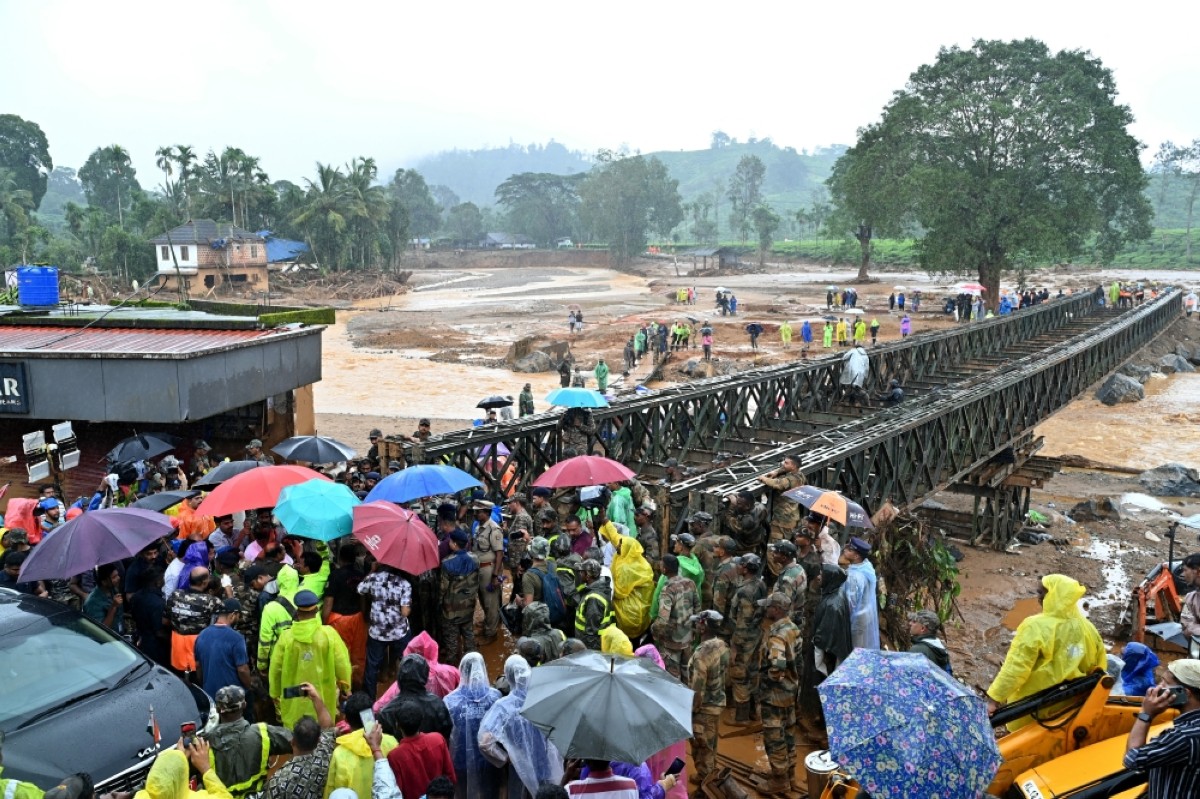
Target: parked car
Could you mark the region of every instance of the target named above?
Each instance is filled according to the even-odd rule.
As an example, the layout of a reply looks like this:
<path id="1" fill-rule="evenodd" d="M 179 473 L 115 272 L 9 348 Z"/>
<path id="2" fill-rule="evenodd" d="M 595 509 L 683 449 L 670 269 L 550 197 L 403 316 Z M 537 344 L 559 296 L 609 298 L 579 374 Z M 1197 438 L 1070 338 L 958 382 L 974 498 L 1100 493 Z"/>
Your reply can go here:
<path id="1" fill-rule="evenodd" d="M 177 743 L 181 723 L 192 722 L 202 731 L 217 723 L 214 705 L 202 690 L 190 685 L 156 663 L 111 630 L 96 623 L 66 605 L 0 587 L 0 730 L 4 735 L 4 776 L 32 782 L 45 790 L 58 785 L 62 777 L 77 772 L 88 772 L 96 783 L 97 793 L 140 788 L 157 753 Z"/>

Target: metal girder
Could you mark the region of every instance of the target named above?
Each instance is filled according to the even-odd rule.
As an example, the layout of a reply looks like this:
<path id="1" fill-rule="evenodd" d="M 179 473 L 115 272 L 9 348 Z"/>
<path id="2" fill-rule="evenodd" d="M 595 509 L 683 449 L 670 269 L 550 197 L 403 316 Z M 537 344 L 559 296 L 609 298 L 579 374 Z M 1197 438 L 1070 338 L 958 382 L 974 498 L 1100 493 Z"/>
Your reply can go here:
<path id="1" fill-rule="evenodd" d="M 739 442 L 761 440 L 764 431 L 778 431 L 779 440 L 796 438 L 795 424 L 809 418 L 826 424 L 841 417 L 839 382 L 844 363 L 841 351 L 818 359 L 768 367 L 684 384 L 626 400 L 592 412 L 598 429 L 597 444 L 599 451 L 638 470 L 674 456 L 683 460 L 693 453 L 711 458 L 728 444 L 732 451 L 745 451 Z M 1008 350 L 1035 345 L 1037 339 L 1081 327 L 1100 311 L 1089 294 L 1050 301 L 1014 314 L 914 336 L 872 348 L 867 391 L 881 391 L 893 377 L 905 383 L 938 385 L 962 378 L 955 370 L 978 358 L 996 359 Z M 546 413 L 507 422 L 446 433 L 432 438 L 417 449 L 405 443 L 409 462 L 449 462 L 476 475 L 495 493 L 524 485 L 559 460 L 559 414 Z M 503 444 L 511 453 L 480 462 L 479 455 L 487 445 Z M 830 442 L 844 440 L 841 426 L 820 433 Z M 1012 362 L 1000 357 L 998 367 Z M 985 367 L 978 380 L 991 374 Z"/>
<path id="2" fill-rule="evenodd" d="M 1015 362 L 985 379 L 949 388 L 912 409 L 897 408 L 839 428 L 846 438 L 834 444 L 815 436 L 752 456 L 732 469 L 717 470 L 671 487 L 671 505 L 713 511 L 726 496 L 740 490 L 763 491 L 756 477 L 774 468 L 785 454 L 799 455 L 803 472 L 811 484 L 839 490 L 872 510 L 888 500 L 904 509 L 959 480 L 1029 434 L 1036 425 L 1060 409 L 1160 333 L 1180 315 L 1182 294 L 1175 290 L 1146 305 L 1120 315 L 1096 329 Z"/>

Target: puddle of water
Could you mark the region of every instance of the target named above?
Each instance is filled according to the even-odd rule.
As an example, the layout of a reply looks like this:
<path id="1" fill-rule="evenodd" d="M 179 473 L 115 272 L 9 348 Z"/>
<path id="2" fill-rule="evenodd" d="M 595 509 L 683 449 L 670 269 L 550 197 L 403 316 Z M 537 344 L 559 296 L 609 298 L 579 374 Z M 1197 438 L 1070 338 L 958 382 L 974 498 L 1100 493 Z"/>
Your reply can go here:
<path id="1" fill-rule="evenodd" d="M 1088 607 L 1084 614 L 1092 613 L 1105 607 L 1116 606 L 1124 607 L 1129 599 L 1130 580 L 1123 561 L 1124 555 L 1136 553 L 1136 549 L 1121 549 L 1115 542 L 1099 539 L 1093 539 L 1084 551 L 1082 556 L 1102 562 L 1101 573 L 1104 580 L 1104 587 L 1093 593 L 1086 594 L 1081 601 L 1081 607 L 1085 602 Z"/>
<path id="2" fill-rule="evenodd" d="M 1008 611 L 1001 620 L 1001 625 L 1010 630 L 1016 630 L 1017 626 L 1028 617 L 1041 612 L 1042 608 L 1040 603 L 1036 597 L 1026 597 L 1016 601 L 1012 608 Z"/>
<path id="3" fill-rule="evenodd" d="M 1200 395 L 1200 373 L 1175 374 L 1166 380 L 1152 380 L 1145 384 L 1146 398 L 1136 403 L 1107 407 L 1088 395 L 1073 402 L 1038 427 L 1036 433 L 1045 437 L 1044 455 L 1080 454 L 1097 461 L 1147 470 L 1171 461 L 1192 465 L 1200 464 L 1200 409 L 1195 401 Z M 1166 428 L 1170 429 L 1170 435 L 1155 435 Z"/>

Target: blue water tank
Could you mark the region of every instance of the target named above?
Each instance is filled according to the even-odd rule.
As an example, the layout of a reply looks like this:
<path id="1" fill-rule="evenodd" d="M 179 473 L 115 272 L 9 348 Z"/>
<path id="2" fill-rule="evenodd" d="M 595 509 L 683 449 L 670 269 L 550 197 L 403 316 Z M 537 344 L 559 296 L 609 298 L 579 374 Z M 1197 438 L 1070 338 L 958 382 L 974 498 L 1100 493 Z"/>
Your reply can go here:
<path id="1" fill-rule="evenodd" d="M 49 266 L 24 266 L 17 269 L 18 295 L 18 301 L 21 306 L 56 306 L 59 302 L 59 271 L 57 267 Z"/>

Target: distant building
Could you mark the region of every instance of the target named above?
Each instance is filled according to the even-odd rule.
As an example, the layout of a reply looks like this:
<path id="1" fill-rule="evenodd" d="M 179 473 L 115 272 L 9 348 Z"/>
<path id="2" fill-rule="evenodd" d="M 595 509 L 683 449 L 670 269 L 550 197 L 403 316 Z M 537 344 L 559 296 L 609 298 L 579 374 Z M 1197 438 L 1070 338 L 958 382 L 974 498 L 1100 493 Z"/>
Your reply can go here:
<path id="1" fill-rule="evenodd" d="M 481 243 L 481 247 L 487 248 L 510 249 L 532 249 L 536 247 L 535 242 L 529 237 L 523 234 L 511 234 L 504 232 L 489 232 Z"/>
<path id="2" fill-rule="evenodd" d="M 166 284 L 166 291 L 182 289 L 187 296 L 199 298 L 231 294 L 242 296 L 265 293 L 269 290 L 267 243 L 262 236 L 229 224 L 202 219 L 188 222 L 150 241 L 155 248 L 158 280 Z"/>
<path id="3" fill-rule="evenodd" d="M 305 267 L 316 268 L 312 261 L 311 250 L 308 244 L 304 242 L 282 238 L 274 235 L 271 230 L 262 230 L 255 234 L 265 239 L 269 271 L 277 271 L 290 272 Z"/>

